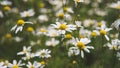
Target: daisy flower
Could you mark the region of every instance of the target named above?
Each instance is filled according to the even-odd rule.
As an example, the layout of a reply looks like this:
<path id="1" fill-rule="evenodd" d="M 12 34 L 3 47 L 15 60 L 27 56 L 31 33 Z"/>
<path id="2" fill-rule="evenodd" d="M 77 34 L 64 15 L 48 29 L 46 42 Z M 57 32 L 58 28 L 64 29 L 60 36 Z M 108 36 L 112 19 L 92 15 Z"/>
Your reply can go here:
<path id="1" fill-rule="evenodd" d="M 12 2 L 11 1 L 3 0 L 5 1 L 0 1 L 0 4 L 5 6 L 8 5 L 12 5 Z"/>
<path id="2" fill-rule="evenodd" d="M 84 0 L 74 0 L 75 4 L 76 7 L 77 5 L 77 3 L 82 2 L 84 2 Z"/>
<path id="3" fill-rule="evenodd" d="M 112 3 L 110 6 L 111 8 L 120 9 L 120 1 L 117 1 L 117 3 Z"/>
<path id="4" fill-rule="evenodd" d="M 113 27 L 117 29 L 118 31 L 120 27 L 120 19 L 118 19 L 112 23 L 111 27 Z"/>
<path id="5" fill-rule="evenodd" d="M 109 37 L 107 35 L 107 31 L 108 33 L 111 29 L 112 31 L 112 28 L 108 28 L 103 26 L 101 28 L 97 28 L 100 29 L 100 35 L 106 36 L 105 37 L 107 41 L 109 41 Z"/>
<path id="6" fill-rule="evenodd" d="M 72 32 L 74 30 L 76 30 L 76 25 L 72 25 L 72 24 L 67 25 L 67 23 L 65 22 L 56 22 L 56 24 L 52 24 L 53 28 L 56 28 L 60 33 L 61 34 L 65 34 L 67 32 L 65 31 Z"/>
<path id="7" fill-rule="evenodd" d="M 92 46 L 85 46 L 91 42 L 92 41 L 87 38 L 83 38 L 79 39 L 77 38 L 75 39 L 74 40 L 73 44 L 80 49 L 80 53 L 82 58 L 84 58 L 84 51 L 88 53 L 90 53 L 90 50 L 88 49 L 94 49 L 94 47 Z"/>
<path id="8" fill-rule="evenodd" d="M 0 62 L 0 68 L 6 68 L 8 67 L 4 65 L 4 62 Z"/>
<path id="9" fill-rule="evenodd" d="M 29 17 L 34 16 L 35 13 L 33 9 L 29 9 L 28 11 L 24 11 L 20 13 L 20 16 L 23 17 Z"/>
<path id="10" fill-rule="evenodd" d="M 51 57 L 50 52 L 51 54 L 51 51 L 47 49 L 41 49 L 43 50 L 39 50 L 36 54 L 36 56 L 40 57 L 41 58 L 50 58 Z"/>
<path id="11" fill-rule="evenodd" d="M 27 53 L 31 51 L 31 46 L 28 47 L 24 46 L 23 45 L 23 50 L 22 51 L 17 53 L 17 55 L 22 55 Z"/>
<path id="12" fill-rule="evenodd" d="M 26 22 L 23 20 L 18 20 L 16 25 L 13 27 L 12 27 L 11 31 L 15 31 L 15 33 L 18 33 L 18 31 L 22 31 L 23 27 L 26 23 L 33 24 L 32 22 Z"/>
<path id="13" fill-rule="evenodd" d="M 28 52 L 29 53 L 26 53 L 24 57 L 21 58 L 24 60 L 29 60 L 34 57 L 36 56 L 32 53 Z"/>
<path id="14" fill-rule="evenodd" d="M 50 46 L 54 47 L 59 44 L 59 41 L 57 40 L 55 40 L 55 38 L 50 39 L 52 40 L 46 41 L 46 46 Z"/>
<path id="15" fill-rule="evenodd" d="M 49 29 L 46 34 L 47 36 L 51 37 L 55 37 L 60 36 L 60 35 L 56 29 L 53 29 L 52 27 L 50 28 Z"/>
<path id="16" fill-rule="evenodd" d="M 48 20 L 48 16 L 46 15 L 40 15 L 39 14 L 38 19 L 40 23 L 47 22 Z"/>
<path id="17" fill-rule="evenodd" d="M 96 36 L 100 35 L 100 32 L 97 30 L 93 30 L 91 33 L 92 38 L 93 37 L 97 37 Z"/>
<path id="18" fill-rule="evenodd" d="M 69 58 L 71 56 L 75 56 L 80 54 L 80 51 L 78 47 L 70 47 L 68 53 Z"/>
<path id="19" fill-rule="evenodd" d="M 15 60 L 13 60 L 13 63 L 9 63 L 8 66 L 8 67 L 13 68 L 23 68 L 21 66 L 25 65 L 21 63 L 21 59 L 17 64 L 17 61 Z"/>
<path id="20" fill-rule="evenodd" d="M 42 68 L 40 67 L 41 65 L 40 64 L 35 61 L 34 60 L 33 64 L 30 62 L 27 63 L 29 64 L 25 65 L 29 68 Z"/>
<path id="21" fill-rule="evenodd" d="M 118 50 L 118 45 L 120 44 L 120 40 L 116 39 L 114 40 L 112 40 L 111 43 L 107 43 L 106 46 L 108 46 L 110 50 Z"/>

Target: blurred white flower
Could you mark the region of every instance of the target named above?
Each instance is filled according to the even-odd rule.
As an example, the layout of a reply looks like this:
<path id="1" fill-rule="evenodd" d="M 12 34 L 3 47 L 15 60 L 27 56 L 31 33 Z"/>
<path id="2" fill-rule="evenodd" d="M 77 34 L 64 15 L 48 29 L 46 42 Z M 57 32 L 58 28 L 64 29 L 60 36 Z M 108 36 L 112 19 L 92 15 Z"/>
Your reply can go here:
<path id="1" fill-rule="evenodd" d="M 37 51 L 35 56 L 37 56 L 41 58 L 50 58 L 51 57 L 50 52 L 51 54 L 51 51 L 47 49 L 41 49 L 43 50 L 39 50 L 38 53 Z"/>
<path id="2" fill-rule="evenodd" d="M 120 40 L 116 39 L 114 40 L 112 40 L 111 43 L 108 43 L 104 46 L 108 46 L 110 50 L 118 50 L 118 47 L 120 43 Z"/>
<path id="3" fill-rule="evenodd" d="M 40 64 L 35 61 L 34 60 L 33 64 L 30 62 L 27 63 L 29 64 L 25 65 L 29 68 L 42 68 L 40 66 L 42 65 Z"/>
<path id="4" fill-rule="evenodd" d="M 0 1 L 0 4 L 5 6 L 8 5 L 12 5 L 12 2 L 11 1 L 3 0 L 5 1 Z"/>
<path id="5" fill-rule="evenodd" d="M 82 2 L 84 2 L 84 0 L 74 0 L 75 4 L 76 7 L 77 5 L 77 3 Z"/>
<path id="6" fill-rule="evenodd" d="M 115 20 L 112 24 L 111 27 L 116 28 L 118 30 L 120 30 L 120 19 Z"/>
<path id="7" fill-rule="evenodd" d="M 116 1 L 118 2 L 116 3 L 109 4 L 111 5 L 109 7 L 117 9 L 120 9 L 120 1 Z"/>
<path id="8" fill-rule="evenodd" d="M 69 58 L 71 56 L 75 56 L 80 54 L 80 51 L 78 47 L 70 47 L 68 53 Z"/>
<path id="9" fill-rule="evenodd" d="M 60 36 L 60 35 L 57 30 L 56 30 L 51 27 L 50 26 L 49 30 L 48 30 L 46 35 L 50 37 L 55 37 Z"/>
<path id="10" fill-rule="evenodd" d="M 19 37 L 14 37 L 14 40 L 17 42 L 19 42 L 23 40 L 23 38 Z"/>
<path id="11" fill-rule="evenodd" d="M 8 67 L 4 65 L 4 62 L 0 62 L 0 68 L 6 68 Z"/>
<path id="12" fill-rule="evenodd" d="M 50 39 L 52 40 L 46 41 L 46 46 L 50 46 L 54 47 L 59 44 L 59 41 L 57 40 L 55 40 L 55 38 Z"/>
<path id="13" fill-rule="evenodd" d="M 17 53 L 17 55 L 21 55 L 29 53 L 31 50 L 31 46 L 28 47 L 24 46 L 23 45 L 23 50 Z"/>
<path id="14" fill-rule="evenodd" d="M 100 35 L 100 32 L 97 30 L 93 30 L 91 33 L 92 38 L 93 37 L 97 37 L 96 36 Z"/>
<path id="15" fill-rule="evenodd" d="M 29 9 L 28 11 L 24 11 L 20 13 L 20 16 L 23 17 L 29 17 L 34 16 L 35 13 L 33 9 Z"/>
<path id="16" fill-rule="evenodd" d="M 2 11 L 0 11 L 0 18 L 3 18 L 4 16 Z"/>
<path id="17" fill-rule="evenodd" d="M 21 66 L 25 65 L 26 64 L 22 63 L 21 59 L 18 63 L 16 60 L 13 60 L 13 63 L 9 63 L 8 66 L 10 68 L 23 68 Z"/>
<path id="18" fill-rule="evenodd" d="M 80 21 L 75 21 L 76 26 L 79 27 L 83 27 L 82 24 L 82 22 Z"/>
<path id="19" fill-rule="evenodd" d="M 40 23 L 47 22 L 48 20 L 48 16 L 46 15 L 40 15 L 39 14 L 38 19 Z"/>

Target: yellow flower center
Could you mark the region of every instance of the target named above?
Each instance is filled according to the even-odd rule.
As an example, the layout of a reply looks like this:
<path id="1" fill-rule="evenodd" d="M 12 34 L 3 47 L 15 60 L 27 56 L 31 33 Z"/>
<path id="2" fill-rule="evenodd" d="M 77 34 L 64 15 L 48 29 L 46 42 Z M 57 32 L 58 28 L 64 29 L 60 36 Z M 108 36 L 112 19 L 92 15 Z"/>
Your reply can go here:
<path id="1" fill-rule="evenodd" d="M 23 25 L 25 23 L 24 20 L 18 20 L 17 23 L 17 25 Z"/>
<path id="2" fill-rule="evenodd" d="M 45 65 L 46 64 L 45 61 L 41 61 L 40 64 Z"/>
<path id="3" fill-rule="evenodd" d="M 64 18 L 64 13 L 59 13 L 58 16 L 61 20 L 62 19 Z"/>
<path id="4" fill-rule="evenodd" d="M 74 0 L 75 2 L 79 2 L 81 0 Z"/>
<path id="5" fill-rule="evenodd" d="M 77 62 L 75 60 L 71 63 L 76 64 Z"/>
<path id="6" fill-rule="evenodd" d="M 11 68 L 19 68 L 19 66 L 17 65 L 13 65 L 13 67 Z"/>
<path id="7" fill-rule="evenodd" d="M 27 30 L 28 32 L 32 32 L 33 30 L 33 28 L 32 27 L 28 27 Z"/>
<path id="8" fill-rule="evenodd" d="M 100 30 L 100 34 L 105 35 L 106 35 L 106 31 L 104 30 Z"/>
<path id="9" fill-rule="evenodd" d="M 27 53 L 27 50 L 24 50 L 21 52 L 26 53 Z"/>
<path id="10" fill-rule="evenodd" d="M 96 32 L 92 32 L 91 35 L 92 36 L 94 37 L 97 36 Z"/>
<path id="11" fill-rule="evenodd" d="M 65 36 L 67 39 L 71 39 L 72 38 L 71 34 L 67 34 Z"/>
<path id="12" fill-rule="evenodd" d="M 41 56 L 45 56 L 45 53 L 41 53 Z"/>
<path id="13" fill-rule="evenodd" d="M 44 8 L 45 4 L 44 3 L 40 3 L 39 6 L 40 8 Z"/>
<path id="14" fill-rule="evenodd" d="M 69 8 L 65 7 L 62 9 L 66 12 L 69 10 L 67 9 Z"/>
<path id="15" fill-rule="evenodd" d="M 85 44 L 82 42 L 77 42 L 77 46 L 81 48 L 82 49 L 86 48 L 85 47 Z"/>
<path id="16" fill-rule="evenodd" d="M 54 45 L 51 41 L 50 46 L 54 46 Z"/>
<path id="17" fill-rule="evenodd" d="M 117 50 L 117 46 L 115 44 L 113 47 L 114 50 Z"/>
<path id="18" fill-rule="evenodd" d="M 35 68 L 32 64 L 30 67 L 31 68 Z"/>
<path id="19" fill-rule="evenodd" d="M 9 11 L 11 8 L 9 6 L 5 6 L 4 9 L 5 11 Z"/>
<path id="20" fill-rule="evenodd" d="M 7 38 L 11 38 L 12 37 L 10 33 L 8 33 L 4 36 Z"/>
<path id="21" fill-rule="evenodd" d="M 89 23 L 89 26 L 93 26 L 93 22 L 91 20 Z"/>
<path id="22" fill-rule="evenodd" d="M 102 23 L 100 22 L 98 22 L 98 27 L 101 27 L 102 25 Z"/>
<path id="23" fill-rule="evenodd" d="M 30 16 L 30 15 L 27 11 L 26 16 Z"/>
<path id="24" fill-rule="evenodd" d="M 45 29 L 41 29 L 41 32 L 47 32 L 47 30 Z"/>
<path id="25" fill-rule="evenodd" d="M 67 26 L 66 24 L 61 24 L 59 27 L 59 29 L 64 30 L 68 27 Z"/>
<path id="26" fill-rule="evenodd" d="M 85 38 L 85 36 L 83 35 L 79 35 L 80 38 Z"/>
<path id="27" fill-rule="evenodd" d="M 115 7 L 118 9 L 120 9 L 120 5 L 119 5 Z"/>

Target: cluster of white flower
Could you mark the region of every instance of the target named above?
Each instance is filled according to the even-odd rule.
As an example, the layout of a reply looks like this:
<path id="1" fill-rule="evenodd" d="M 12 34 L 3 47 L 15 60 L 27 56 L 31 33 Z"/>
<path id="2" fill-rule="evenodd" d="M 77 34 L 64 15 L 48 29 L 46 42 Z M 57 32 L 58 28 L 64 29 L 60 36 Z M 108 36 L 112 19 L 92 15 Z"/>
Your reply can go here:
<path id="1" fill-rule="evenodd" d="M 95 15 L 100 17 L 100 18 L 105 16 L 109 13 L 106 10 L 98 8 L 99 7 L 98 3 L 102 3 L 102 0 L 95 0 L 98 2 L 91 3 L 91 1 L 89 0 L 73 0 L 74 3 L 75 1 L 75 7 L 65 5 L 69 4 L 69 0 L 48 0 L 44 1 L 47 2 L 52 8 L 50 9 L 46 7 L 46 3 L 42 2 L 42 0 L 41 0 L 39 5 L 39 9 L 33 8 L 26 9 L 24 8 L 22 9 L 11 7 L 12 3 L 13 5 L 12 1 L 8 1 L 6 0 L 4 1 L 0 1 L 0 5 L 2 5 L 4 9 L 2 9 L 6 12 L 4 13 L 0 9 L 0 18 L 3 18 L 8 14 L 14 13 L 19 16 L 17 17 L 13 23 L 14 25 L 17 18 L 17 20 L 16 25 L 11 28 L 11 32 L 13 31 L 13 35 L 12 33 L 7 33 L 3 39 L 2 38 L 3 42 L 7 39 L 8 40 L 15 40 L 17 44 L 18 43 L 22 43 L 23 42 L 27 45 L 22 47 L 24 48 L 21 51 L 17 52 L 17 56 L 21 57 L 19 61 L 17 62 L 18 59 L 14 60 L 13 61 L 12 63 L 8 61 L 0 61 L 0 68 L 21 68 L 25 67 L 30 68 L 44 68 L 47 64 L 49 59 L 55 56 L 54 54 L 58 54 L 60 53 L 55 53 L 60 50 L 63 51 L 68 51 L 63 53 L 67 53 L 68 57 L 71 58 L 80 56 L 82 60 L 83 59 L 86 58 L 86 54 L 90 54 L 94 52 L 95 50 L 100 49 L 105 47 L 109 49 L 109 50 L 113 50 L 116 55 L 115 56 L 119 58 L 120 61 L 120 41 L 118 37 L 119 33 L 113 34 L 109 32 L 112 31 L 115 27 L 119 32 L 120 28 L 120 19 L 116 20 L 111 26 L 112 27 L 108 26 L 108 22 L 107 21 L 103 19 L 102 20 L 86 17 L 88 18 L 82 18 L 81 16 L 82 14 L 77 14 L 78 12 L 79 11 L 84 14 L 84 11 L 87 11 L 86 15 L 90 16 Z M 120 1 L 116 2 L 118 3 L 111 3 L 110 2 L 108 6 L 105 7 L 109 8 L 120 9 Z M 83 12 L 78 9 L 80 2 L 86 5 L 91 5 L 92 8 L 87 10 L 83 8 Z M 33 0 L 22 0 L 26 5 L 27 1 L 28 3 L 32 3 Z M 97 46 L 102 48 L 96 48 L 96 44 L 100 44 Z M 20 37 L 18 36 L 14 37 L 14 35 L 19 35 L 20 33 Z M 11 24 L 11 23 L 8 23 L 8 25 Z M 77 19 L 80 18 L 82 19 Z M 98 42 L 95 41 L 97 40 Z M 11 22 L 11 18 L 10 21 Z"/>

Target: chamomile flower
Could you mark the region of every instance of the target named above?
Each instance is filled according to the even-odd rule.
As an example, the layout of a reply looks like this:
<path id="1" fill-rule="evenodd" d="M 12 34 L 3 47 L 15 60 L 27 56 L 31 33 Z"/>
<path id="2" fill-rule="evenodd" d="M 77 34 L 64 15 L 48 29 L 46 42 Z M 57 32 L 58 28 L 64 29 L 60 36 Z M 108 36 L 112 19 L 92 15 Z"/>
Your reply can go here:
<path id="1" fill-rule="evenodd" d="M 23 50 L 22 51 L 17 53 L 17 55 L 22 55 L 30 52 L 31 50 L 31 46 L 28 47 L 24 46 L 23 45 Z"/>
<path id="2" fill-rule="evenodd" d="M 40 23 L 47 22 L 48 20 L 48 16 L 46 15 L 40 15 L 39 14 L 38 19 Z"/>
<path id="3" fill-rule="evenodd" d="M 91 31 L 83 28 L 82 27 L 79 31 L 79 37 L 81 38 L 85 38 L 85 37 L 89 38 L 91 34 Z"/>
<path id="4" fill-rule="evenodd" d="M 24 60 L 30 60 L 30 59 L 35 57 L 36 56 L 32 53 L 28 52 L 29 53 L 26 53 L 24 57 L 21 58 Z"/>
<path id="5" fill-rule="evenodd" d="M 76 26 L 79 28 L 79 27 L 83 27 L 82 24 L 82 22 L 80 21 L 75 21 Z"/>
<path id="6" fill-rule="evenodd" d="M 25 21 L 21 19 L 19 20 L 18 20 L 16 25 L 10 29 L 12 30 L 10 31 L 15 31 L 15 33 L 18 33 L 18 31 L 22 31 L 23 30 L 23 26 L 28 23 L 30 24 L 34 24 L 31 22 L 25 22 Z"/>
<path id="7" fill-rule="evenodd" d="M 60 36 L 60 35 L 56 29 L 50 28 L 48 29 L 50 30 L 48 30 L 46 35 L 50 37 L 55 37 Z"/>
<path id="8" fill-rule="evenodd" d="M 118 19 L 112 23 L 111 27 L 116 28 L 118 30 L 120 30 L 120 19 Z"/>
<path id="9" fill-rule="evenodd" d="M 69 58 L 71 56 L 75 56 L 80 54 L 80 51 L 78 47 L 70 47 L 68 53 Z"/>
<path id="10" fill-rule="evenodd" d="M 67 32 L 65 31 L 72 32 L 74 30 L 76 30 L 76 25 L 72 25 L 72 24 L 67 25 L 67 23 L 65 22 L 56 22 L 56 24 L 52 24 L 53 28 L 56 28 L 60 33 L 61 34 L 65 34 Z"/>
<path id="11" fill-rule="evenodd" d="M 90 50 L 88 49 L 94 49 L 94 47 L 92 46 L 85 46 L 91 42 L 92 41 L 87 38 L 83 38 L 79 39 L 77 38 L 75 39 L 74 40 L 73 44 L 80 49 L 80 53 L 82 58 L 84 58 L 84 51 L 88 53 L 90 53 Z"/>
<path id="12" fill-rule="evenodd" d="M 6 68 L 8 67 L 4 65 L 4 62 L 0 62 L 0 68 Z"/>
<path id="13" fill-rule="evenodd" d="M 70 7 L 65 7 L 62 9 L 66 12 L 70 13 L 74 13 L 73 9 Z"/>
<path id="14" fill-rule="evenodd" d="M 13 63 L 9 63 L 8 66 L 10 68 L 22 68 L 23 64 L 24 65 L 21 60 L 18 62 L 15 60 L 13 60 Z"/>
<path id="15" fill-rule="evenodd" d="M 83 26 L 88 27 L 93 27 L 95 25 L 96 21 L 97 20 L 87 19 L 83 21 Z"/>
<path id="16" fill-rule="evenodd" d="M 30 62 L 27 63 L 29 64 L 25 65 L 29 68 L 42 68 L 40 67 L 41 65 L 40 64 L 35 61 L 34 60 L 33 64 Z"/>
<path id="17" fill-rule="evenodd" d="M 42 28 L 38 28 L 36 31 L 38 32 L 35 34 L 40 35 L 42 34 L 45 35 L 47 34 L 47 27 L 40 27 Z"/>
<path id="18" fill-rule="evenodd" d="M 12 5 L 12 2 L 11 1 L 3 0 L 5 1 L 1 1 L 0 4 L 5 6 L 8 5 Z"/>
<path id="19" fill-rule="evenodd" d="M 57 40 L 55 40 L 55 38 L 50 39 L 52 40 L 46 41 L 46 46 L 50 46 L 54 47 L 59 44 L 59 41 Z"/>
<path id="20" fill-rule="evenodd" d="M 43 50 L 39 50 L 36 54 L 36 56 L 40 57 L 41 58 L 50 58 L 51 57 L 50 52 L 51 54 L 51 51 L 47 49 L 41 49 Z"/>
<path id="21" fill-rule="evenodd" d="M 107 35 L 107 31 L 108 33 L 111 29 L 112 31 L 112 28 L 108 28 L 103 26 L 100 28 L 100 35 L 106 36 L 105 37 L 107 41 L 109 41 L 109 37 Z"/>
<path id="22" fill-rule="evenodd" d="M 20 16 L 23 17 L 29 17 L 34 16 L 35 13 L 33 9 L 29 9 L 28 11 L 24 11 L 20 13 Z"/>
<path id="23" fill-rule="evenodd" d="M 97 30 L 93 30 L 91 33 L 92 38 L 93 37 L 97 37 L 96 36 L 100 35 L 100 32 Z"/>
<path id="24" fill-rule="evenodd" d="M 110 50 L 118 50 L 118 47 L 120 43 L 120 40 L 116 39 L 114 40 L 112 40 L 111 43 L 107 43 L 106 46 L 108 46 Z"/>
<path id="25" fill-rule="evenodd" d="M 84 2 L 84 0 L 74 0 L 76 7 L 77 5 L 77 3 L 82 2 Z"/>
<path id="26" fill-rule="evenodd" d="M 112 3 L 110 6 L 111 8 L 120 9 L 120 1 L 117 1 L 117 3 Z"/>

